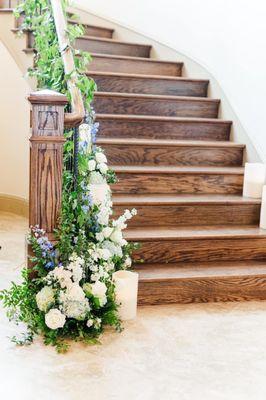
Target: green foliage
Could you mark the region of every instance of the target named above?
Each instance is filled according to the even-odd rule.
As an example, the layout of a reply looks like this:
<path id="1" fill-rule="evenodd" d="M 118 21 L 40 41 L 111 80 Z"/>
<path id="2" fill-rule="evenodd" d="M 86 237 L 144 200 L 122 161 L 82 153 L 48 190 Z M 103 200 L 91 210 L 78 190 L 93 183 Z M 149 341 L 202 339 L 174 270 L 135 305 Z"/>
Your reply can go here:
<path id="1" fill-rule="evenodd" d="M 97 235 L 106 227 L 117 229 L 114 223 L 99 222 L 98 216 L 104 206 L 92 203 L 88 187 L 91 182 L 91 170 L 88 166 L 89 161 L 95 163 L 94 175 L 107 184 L 115 183 L 116 179 L 115 175 L 105 164 L 101 170 L 101 163 L 97 161 L 97 155 L 104 157 L 101 149 L 87 144 L 86 137 L 79 151 L 78 160 L 78 176 L 75 181 L 69 167 L 73 160 L 73 131 L 66 131 L 65 136 L 62 207 L 58 228 L 55 232 L 57 243 L 54 247 L 39 227 L 32 227 L 28 240 L 34 253 L 31 258 L 32 270 L 22 269 L 22 284 L 12 283 L 10 288 L 0 292 L 0 299 L 7 310 L 7 316 L 17 324 L 23 322 L 28 330 L 20 337 L 11 338 L 12 342 L 20 345 L 32 343 L 35 335 L 40 334 L 44 337 L 44 344 L 54 346 L 59 353 L 65 353 L 69 347 L 69 340 L 81 341 L 87 344 L 99 344 L 98 337 L 103 331 L 105 325 L 113 326 L 116 330 L 121 331 L 121 324 L 117 313 L 118 307 L 115 298 L 115 289 L 112 279 L 112 273 L 116 270 L 128 268 L 127 261 L 131 253 L 138 245 L 120 242 L 119 254 L 111 254 L 109 260 L 97 256 L 99 249 L 103 251 L 102 242 L 97 241 Z M 35 77 L 39 89 L 47 88 L 66 94 L 70 100 L 67 83 L 71 76 L 65 76 L 51 6 L 49 0 L 26 0 L 14 10 L 17 17 L 24 15 L 24 21 L 20 29 L 32 31 L 34 38 L 35 58 L 34 67 L 29 70 L 29 75 Z M 67 291 L 58 279 L 53 279 L 52 271 L 61 268 L 68 273 L 74 263 L 73 257 L 79 260 L 83 270 L 82 278 L 77 281 L 83 291 L 84 301 L 89 304 L 85 316 L 71 317 L 67 316 L 63 325 L 55 328 L 49 328 L 46 319 L 47 314 L 53 308 L 63 313 L 64 302 L 60 299 L 60 295 L 66 295 Z M 90 106 L 96 86 L 93 80 L 86 76 L 87 66 L 91 59 L 90 54 L 72 49 L 76 68 L 77 84 L 82 94 L 85 108 L 90 120 L 90 128 L 97 130 L 93 118 L 93 112 Z M 84 34 L 83 25 L 69 24 L 67 32 L 71 45 L 75 42 L 76 38 Z M 41 310 L 37 298 L 43 288 L 52 291 L 52 302 Z M 104 303 L 99 296 L 93 293 L 91 287 L 97 279 L 105 286 Z M 99 273 L 104 270 L 99 278 L 92 277 L 93 273 Z M 75 277 L 71 275 L 71 286 L 76 284 Z M 63 0 L 64 11 L 66 15 L 67 0 Z M 131 215 L 119 222 L 123 225 L 125 220 L 131 218 Z M 109 206 L 104 205 L 108 211 Z"/>

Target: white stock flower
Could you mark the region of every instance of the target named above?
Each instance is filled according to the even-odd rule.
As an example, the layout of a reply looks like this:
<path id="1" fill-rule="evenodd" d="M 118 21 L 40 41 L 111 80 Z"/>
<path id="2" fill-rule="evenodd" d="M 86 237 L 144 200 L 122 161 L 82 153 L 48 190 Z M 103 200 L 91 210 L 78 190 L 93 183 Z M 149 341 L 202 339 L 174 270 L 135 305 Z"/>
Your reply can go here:
<path id="1" fill-rule="evenodd" d="M 100 242 L 104 241 L 105 237 L 104 238 L 103 232 L 100 232 L 96 233 L 96 240 Z"/>
<path id="2" fill-rule="evenodd" d="M 74 282 L 80 282 L 83 276 L 83 271 L 84 259 L 83 259 L 79 257 L 74 253 L 70 258 L 70 262 L 71 261 L 67 268 L 69 270 L 72 272 L 72 275 Z"/>
<path id="3" fill-rule="evenodd" d="M 109 222 L 110 210 L 108 208 L 104 207 L 103 206 L 100 210 L 100 211 L 97 216 L 98 222 L 101 225 L 107 225 Z"/>
<path id="4" fill-rule="evenodd" d="M 96 162 L 99 163 L 107 163 L 107 159 L 104 153 L 101 152 L 97 152 L 95 155 Z"/>
<path id="5" fill-rule="evenodd" d="M 48 286 L 44 286 L 36 295 L 36 299 L 37 305 L 40 311 L 42 311 L 46 312 L 49 307 L 54 303 L 54 289 Z"/>
<path id="6" fill-rule="evenodd" d="M 88 163 L 88 167 L 89 171 L 94 171 L 96 167 L 96 163 L 95 160 L 89 160 Z"/>
<path id="7" fill-rule="evenodd" d="M 103 163 L 99 163 L 101 164 L 98 164 L 98 168 L 102 174 L 106 174 L 108 170 L 108 168 L 107 164 Z"/>
<path id="8" fill-rule="evenodd" d="M 61 313 L 58 309 L 51 309 L 45 316 L 45 322 L 47 326 L 47 327 L 53 330 L 60 328 L 61 328 L 64 326 L 66 319 L 65 315 Z"/>
<path id="9" fill-rule="evenodd" d="M 89 142 L 91 138 L 90 131 L 90 126 L 87 124 L 81 124 L 79 127 L 79 137 L 80 141 L 84 141 Z"/>
<path id="10" fill-rule="evenodd" d="M 91 285 L 92 289 L 92 292 L 93 296 L 97 297 L 100 301 L 101 306 L 102 306 L 107 302 L 106 293 L 107 289 L 106 284 L 98 280 L 93 284 Z"/>
<path id="11" fill-rule="evenodd" d="M 111 235 L 113 231 L 113 228 L 109 227 L 105 227 L 102 231 L 102 235 L 103 234 L 105 238 L 109 238 Z"/>

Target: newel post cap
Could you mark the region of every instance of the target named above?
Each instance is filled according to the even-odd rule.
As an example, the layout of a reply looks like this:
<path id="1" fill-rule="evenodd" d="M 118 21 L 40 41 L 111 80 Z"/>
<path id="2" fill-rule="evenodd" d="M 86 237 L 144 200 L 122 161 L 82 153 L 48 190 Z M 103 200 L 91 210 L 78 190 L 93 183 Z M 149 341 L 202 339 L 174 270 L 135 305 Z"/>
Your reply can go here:
<path id="1" fill-rule="evenodd" d="M 31 104 L 35 104 L 60 105 L 65 105 L 68 103 L 68 99 L 65 95 L 55 91 L 47 89 L 43 90 L 41 90 L 30 93 L 30 94 L 27 99 Z"/>

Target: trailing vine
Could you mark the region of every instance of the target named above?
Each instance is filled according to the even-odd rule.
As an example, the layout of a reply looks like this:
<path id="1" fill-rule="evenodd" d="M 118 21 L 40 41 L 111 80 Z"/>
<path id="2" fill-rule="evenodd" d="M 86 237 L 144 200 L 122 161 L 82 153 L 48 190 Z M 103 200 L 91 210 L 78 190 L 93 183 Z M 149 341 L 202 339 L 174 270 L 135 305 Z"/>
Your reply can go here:
<path id="1" fill-rule="evenodd" d="M 87 64 L 92 60 L 88 53 L 76 50 L 72 47 L 77 73 L 78 86 L 82 94 L 87 115 L 87 121 L 80 128 L 78 163 L 78 176 L 76 182 L 69 167 L 73 158 L 73 131 L 65 131 L 66 142 L 64 150 L 63 193 L 61 216 L 56 232 L 57 244 L 53 245 L 48 239 L 45 232 L 38 227 L 32 227 L 28 239 L 34 254 L 31 260 L 34 266 L 34 279 L 26 268 L 22 271 L 22 284 L 12 283 L 11 288 L 2 291 L 0 295 L 9 318 L 17 323 L 23 322 L 28 330 L 20 337 L 11 338 L 17 345 L 30 344 L 38 333 L 44 337 L 44 343 L 54 345 L 58 352 L 65 352 L 69 346 L 68 339 L 90 343 L 96 343 L 98 337 L 103 331 L 105 325 L 113 325 L 118 331 L 122 327 L 117 313 L 119 305 L 115 301 L 115 288 L 111 277 L 114 271 L 131 267 L 130 253 L 137 246 L 127 243 L 121 231 L 127 226 L 126 222 L 137 212 L 126 210 L 122 216 L 115 220 L 111 219 L 112 211 L 111 194 L 109 184 L 115 182 L 115 174 L 108 168 L 106 158 L 102 150 L 94 144 L 98 128 L 91 105 L 96 85 L 86 74 Z M 21 30 L 30 30 L 34 36 L 35 58 L 34 66 L 28 70 L 29 75 L 36 78 L 38 89 L 51 89 L 67 95 L 70 100 L 67 84 L 69 77 L 65 75 L 59 49 L 52 9 L 49 0 L 26 0 L 15 9 L 15 17 L 24 16 Z M 76 24 L 69 24 L 67 33 L 72 46 L 76 38 L 84 34 L 83 26 Z M 62 0 L 64 11 L 66 16 L 67 0 Z"/>

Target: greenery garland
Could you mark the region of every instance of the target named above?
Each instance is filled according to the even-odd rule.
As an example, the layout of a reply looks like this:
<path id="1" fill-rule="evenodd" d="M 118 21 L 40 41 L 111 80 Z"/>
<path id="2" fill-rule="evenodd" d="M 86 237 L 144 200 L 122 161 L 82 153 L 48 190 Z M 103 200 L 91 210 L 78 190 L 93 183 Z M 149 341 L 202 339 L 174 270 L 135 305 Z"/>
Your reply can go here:
<path id="1" fill-rule="evenodd" d="M 78 85 L 83 97 L 87 115 L 87 122 L 80 127 L 80 135 L 78 161 L 78 177 L 75 183 L 72 172 L 67 168 L 73 157 L 73 131 L 65 132 L 66 140 L 64 152 L 63 198 L 59 227 L 56 232 L 57 244 L 53 245 L 48 239 L 44 231 L 38 227 L 32 227 L 28 239 L 35 255 L 30 259 L 34 265 L 34 279 L 26 268 L 22 270 L 22 284 L 17 284 L 13 282 L 11 288 L 0 293 L 9 318 L 17 323 L 23 322 L 27 327 L 27 332 L 20 337 L 12 337 L 13 341 L 18 344 L 31 344 L 36 334 L 41 334 L 44 338 L 44 343 L 54 345 L 58 352 L 65 352 L 69 346 L 69 339 L 91 343 L 96 343 L 99 336 L 103 331 L 105 325 L 111 325 L 120 331 L 121 325 L 118 315 L 118 305 L 115 299 L 115 288 L 111 277 L 114 271 L 131 267 L 130 254 L 137 245 L 127 243 L 121 232 L 126 226 L 126 220 L 130 218 L 137 212 L 126 210 L 124 215 L 115 220 L 111 220 L 112 206 L 109 184 L 115 182 L 114 173 L 108 168 L 106 158 L 101 149 L 95 146 L 95 138 L 98 128 L 90 105 L 96 87 L 94 81 L 86 76 L 87 63 L 91 60 L 89 53 L 72 49 L 77 71 Z M 15 9 L 16 18 L 23 15 L 25 19 L 20 29 L 33 31 L 36 52 L 34 68 L 29 69 L 29 75 L 35 77 L 39 89 L 48 88 L 70 96 L 66 85 L 69 77 L 65 75 L 59 48 L 51 6 L 48 0 L 26 0 Z M 68 34 L 71 44 L 78 37 L 83 35 L 84 31 L 82 25 L 68 24 Z M 65 14 L 68 1 L 62 0 Z"/>

